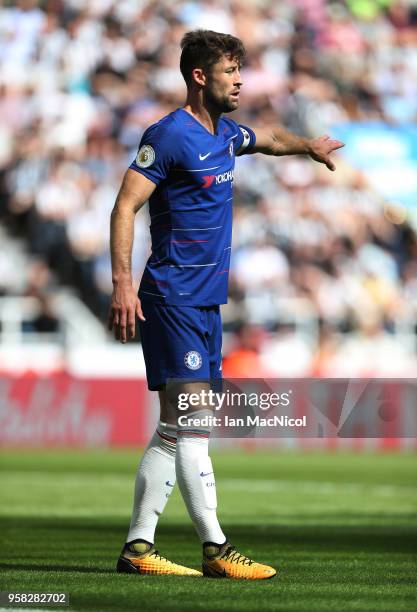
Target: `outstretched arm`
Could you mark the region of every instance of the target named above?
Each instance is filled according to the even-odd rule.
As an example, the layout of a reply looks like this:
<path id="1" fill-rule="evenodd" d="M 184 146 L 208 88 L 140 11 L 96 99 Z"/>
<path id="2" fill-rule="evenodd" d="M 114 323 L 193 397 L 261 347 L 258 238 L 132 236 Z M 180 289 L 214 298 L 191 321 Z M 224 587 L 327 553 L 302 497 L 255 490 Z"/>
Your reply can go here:
<path id="1" fill-rule="evenodd" d="M 251 152 L 260 152 L 265 154 L 278 156 L 298 154 L 306 154 L 316 161 L 325 164 L 329 170 L 335 171 L 335 166 L 329 156 L 333 151 L 345 146 L 341 141 L 331 139 L 328 135 L 311 139 L 300 137 L 288 131 L 281 126 L 276 126 L 272 128 L 259 128 L 253 129 L 256 137 L 256 142 Z"/>
<path id="2" fill-rule="evenodd" d="M 131 338 L 135 336 L 135 314 L 143 321 L 145 320 L 142 311 L 140 302 L 132 283 L 131 261 L 134 231 L 134 219 L 137 212 L 149 198 L 157 185 L 138 172 L 130 169 L 126 172 L 111 215 L 111 233 L 110 240 L 112 268 L 113 291 L 109 313 L 108 324 L 110 330 L 114 329 L 116 339 L 124 343 L 127 338 L 127 327 Z"/>

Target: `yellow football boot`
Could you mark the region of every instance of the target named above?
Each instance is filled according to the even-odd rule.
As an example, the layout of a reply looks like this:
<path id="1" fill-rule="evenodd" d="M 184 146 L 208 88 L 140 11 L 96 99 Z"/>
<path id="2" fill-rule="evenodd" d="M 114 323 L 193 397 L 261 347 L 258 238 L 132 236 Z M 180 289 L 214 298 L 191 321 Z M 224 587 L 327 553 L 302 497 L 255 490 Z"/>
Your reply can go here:
<path id="1" fill-rule="evenodd" d="M 210 543 L 206 544 L 204 547 L 202 568 L 204 576 L 215 578 L 244 579 L 251 580 L 269 579 L 276 575 L 276 570 L 269 566 L 254 561 L 238 552 L 228 541 L 224 545 L 220 546 Z"/>
<path id="2" fill-rule="evenodd" d="M 196 576 L 202 576 L 202 572 L 172 562 L 159 554 L 151 544 L 147 544 L 143 542 L 138 542 L 125 546 L 117 563 L 116 571 L 120 573 L 131 573 L 159 575 Z"/>

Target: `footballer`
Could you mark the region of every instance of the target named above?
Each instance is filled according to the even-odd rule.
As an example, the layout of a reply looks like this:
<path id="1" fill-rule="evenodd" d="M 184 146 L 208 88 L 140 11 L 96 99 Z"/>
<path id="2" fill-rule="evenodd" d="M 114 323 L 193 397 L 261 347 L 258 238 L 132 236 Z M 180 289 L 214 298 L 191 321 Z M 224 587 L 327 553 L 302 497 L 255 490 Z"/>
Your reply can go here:
<path id="1" fill-rule="evenodd" d="M 133 512 L 127 538 L 117 563 L 117 571 L 129 573 L 191 575 L 230 579 L 265 580 L 276 575 L 276 569 L 248 558 L 231 544 L 218 522 L 214 473 L 208 450 L 210 427 L 199 425 L 199 419 L 186 420 L 193 426 L 179 425 L 177 409 L 167 394 L 167 381 L 179 379 L 182 394 L 210 389 L 210 380 L 221 378 L 221 354 L 222 332 L 220 306 L 227 301 L 232 231 L 233 175 L 236 156 L 258 153 L 275 156 L 304 154 L 334 170 L 330 154 L 344 144 L 327 136 L 311 139 L 299 137 L 278 126 L 259 128 L 238 124 L 226 115 L 238 108 L 242 82 L 240 71 L 245 52 L 242 42 L 234 36 L 206 30 L 185 33 L 181 43 L 180 69 L 187 85 L 186 103 L 145 130 L 136 157 L 126 172 L 111 217 L 111 243 L 113 290 L 109 315 L 109 326 L 122 343 L 135 335 L 135 317 L 138 317 L 149 390 L 159 392 L 160 417 L 156 430 L 142 458 L 136 477 Z M 159 554 L 154 547 L 156 525 L 176 482 L 203 547 L 202 572 L 179 565 Z M 152 251 L 144 270 L 137 295 L 132 284 L 131 259 L 135 215 L 148 200 L 149 204 Z M 188 417 L 211 415 L 207 407 L 196 405 Z"/>

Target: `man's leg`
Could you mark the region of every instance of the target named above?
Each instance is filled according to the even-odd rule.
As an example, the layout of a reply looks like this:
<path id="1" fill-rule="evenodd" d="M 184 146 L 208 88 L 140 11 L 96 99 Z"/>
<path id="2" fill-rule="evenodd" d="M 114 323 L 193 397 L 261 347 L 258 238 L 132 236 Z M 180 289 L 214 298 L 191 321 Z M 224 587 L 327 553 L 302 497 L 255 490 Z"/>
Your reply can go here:
<path id="1" fill-rule="evenodd" d="M 161 574 L 192 575 L 202 575 L 198 571 L 172 563 L 155 551 L 153 546 L 156 526 L 160 515 L 163 511 L 175 484 L 176 425 L 174 417 L 169 415 L 165 391 L 159 391 L 160 407 L 160 418 L 155 432 L 140 462 L 136 477 L 132 517 L 126 543 L 118 562 L 117 568 L 118 572 Z"/>
<path id="2" fill-rule="evenodd" d="M 177 436 L 175 420 L 171 418 L 171 424 L 169 420 L 165 391 L 159 391 L 160 407 L 160 418 L 155 431 L 145 451 L 138 468 L 135 485 L 133 509 L 130 527 L 127 538 L 128 543 L 138 539 L 146 541 L 153 544 L 156 526 L 160 515 L 164 509 L 175 484 L 176 479 L 175 472 L 175 460 Z"/>
<path id="3" fill-rule="evenodd" d="M 213 411 L 201 404 L 193 407 L 185 413 L 178 410 L 178 415 L 183 417 L 178 425 L 177 436 L 176 471 L 178 484 L 188 511 L 203 545 L 203 572 L 206 576 L 218 578 L 230 578 L 255 580 L 271 578 L 276 575 L 276 570 L 269 566 L 255 562 L 239 552 L 227 540 L 217 519 L 217 500 L 213 467 L 208 452 L 209 436 L 212 428 L 207 423 L 213 415 Z M 179 393 L 186 395 L 199 393 L 203 390 L 208 391 L 210 387 L 207 383 L 186 383 L 175 389 L 174 398 L 178 397 Z"/>
<path id="4" fill-rule="evenodd" d="M 196 406 L 184 413 L 178 412 L 178 416 L 186 417 L 188 422 L 194 421 L 191 425 L 178 426 L 177 437 L 176 470 L 179 488 L 189 513 L 202 543 L 209 542 L 225 544 L 226 538 L 217 519 L 217 500 L 213 468 L 208 452 L 209 438 L 212 427 L 198 424 L 205 417 L 209 418 L 213 416 L 213 411 L 205 406 Z M 185 394 L 200 393 L 203 389 L 209 392 L 210 384 L 197 382 L 182 384 L 180 392 Z"/>

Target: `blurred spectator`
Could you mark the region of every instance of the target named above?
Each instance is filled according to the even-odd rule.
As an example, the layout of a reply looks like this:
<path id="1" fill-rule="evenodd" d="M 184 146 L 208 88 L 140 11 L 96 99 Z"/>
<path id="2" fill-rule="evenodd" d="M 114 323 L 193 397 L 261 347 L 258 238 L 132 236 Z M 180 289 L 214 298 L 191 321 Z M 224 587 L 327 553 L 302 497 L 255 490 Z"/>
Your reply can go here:
<path id="1" fill-rule="evenodd" d="M 237 346 L 223 359 L 222 370 L 223 375 L 227 378 L 260 378 L 272 376 L 272 372 L 264 364 L 260 356 L 267 335 L 264 328 L 247 324 L 242 324 L 237 332 Z"/>
<path id="2" fill-rule="evenodd" d="M 53 305 L 53 287 L 50 269 L 42 260 L 34 260 L 29 269 L 27 275 L 27 288 L 25 294 L 28 297 L 36 298 L 39 305 L 39 310 L 35 317 L 29 321 L 24 322 L 24 331 L 32 331 L 40 333 L 57 332 L 59 328 L 59 323 Z"/>

